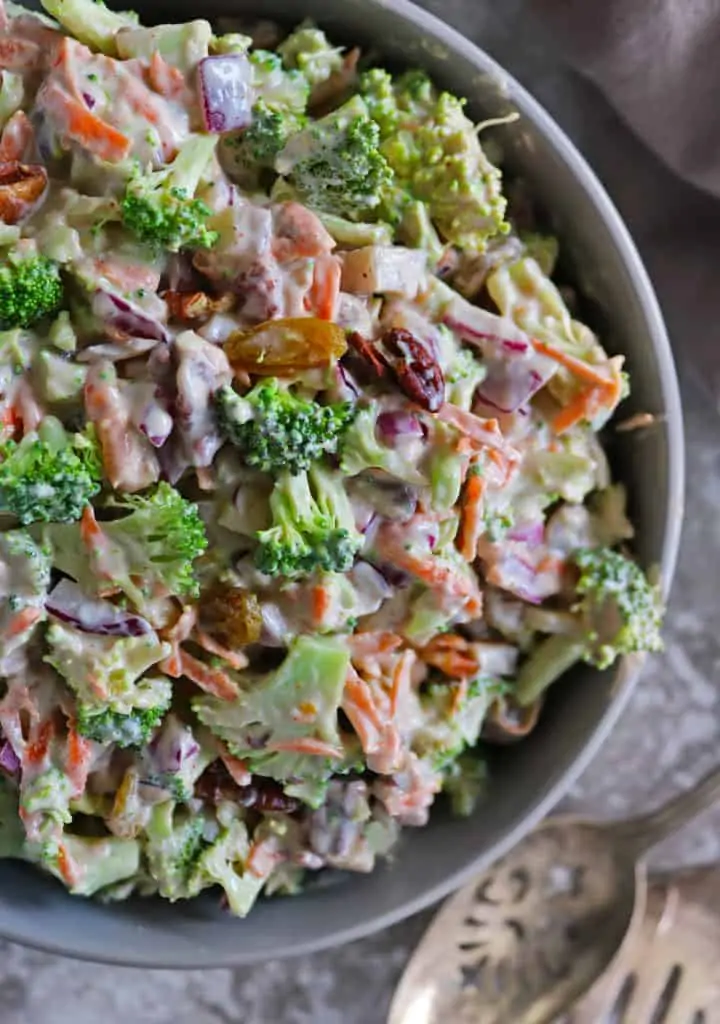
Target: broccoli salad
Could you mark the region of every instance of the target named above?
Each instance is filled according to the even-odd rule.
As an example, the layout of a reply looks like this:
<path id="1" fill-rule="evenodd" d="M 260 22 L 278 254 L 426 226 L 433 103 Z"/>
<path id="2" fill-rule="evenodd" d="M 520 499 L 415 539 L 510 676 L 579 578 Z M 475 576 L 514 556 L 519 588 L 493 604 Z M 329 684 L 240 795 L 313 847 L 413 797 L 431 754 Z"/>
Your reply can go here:
<path id="1" fill-rule="evenodd" d="M 625 653 L 659 649 L 660 595 L 630 556 L 624 489 L 612 482 L 599 433 L 629 388 L 620 356 L 610 356 L 577 315 L 577 295 L 554 279 L 559 246 L 537 218 L 523 182 L 502 183 L 495 123 L 473 124 L 462 100 L 436 87 L 420 69 L 392 75 L 356 49 L 344 50 L 307 22 L 286 36 L 267 22 L 253 34 L 204 21 L 148 27 L 93 0 L 43 0 L 44 14 L 0 2 L 0 856 L 23 858 L 55 876 L 74 894 L 113 899 L 156 894 L 174 902 L 214 889 L 234 915 L 246 915 L 260 894 L 294 893 L 323 868 L 367 872 L 394 847 L 402 826 L 423 826 L 439 795 L 467 815 L 486 784 L 486 751 L 532 730 L 548 687 L 578 661 L 604 668 Z"/>

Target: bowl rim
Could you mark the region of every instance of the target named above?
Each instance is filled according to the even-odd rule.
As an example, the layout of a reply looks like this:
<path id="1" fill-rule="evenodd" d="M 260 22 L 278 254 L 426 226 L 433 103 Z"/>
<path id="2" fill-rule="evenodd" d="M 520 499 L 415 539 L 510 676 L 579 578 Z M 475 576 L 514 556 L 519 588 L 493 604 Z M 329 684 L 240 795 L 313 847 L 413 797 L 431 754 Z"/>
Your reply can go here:
<path id="1" fill-rule="evenodd" d="M 662 531 L 663 539 L 659 581 L 667 597 L 677 561 L 683 518 L 685 467 L 683 418 L 678 379 L 673 354 L 657 297 L 629 230 L 592 168 L 556 121 L 515 78 L 481 48 L 444 21 L 409 0 L 364 0 L 368 8 L 388 9 L 427 36 L 458 53 L 478 69 L 504 85 L 508 97 L 530 119 L 583 186 L 588 203 L 594 206 L 631 278 L 656 353 L 658 378 L 667 416 L 667 511 Z M 639 675 L 642 659 L 623 659 L 609 704 L 584 746 L 559 779 L 536 801 L 531 811 L 490 848 L 429 889 L 380 915 L 376 914 L 343 928 L 336 928 L 319 938 L 298 942 L 289 938 L 273 951 L 277 959 L 309 954 L 357 940 L 385 929 L 433 905 L 468 882 L 478 872 L 505 854 L 548 815 L 584 772 L 615 725 L 631 695 Z M 107 953 L 94 948 L 92 935 L 69 934 L 63 943 L 31 933 L 33 928 L 6 927 L 0 915 L 0 937 L 41 951 L 86 961 L 118 966 L 160 969 L 226 968 L 267 961 L 267 951 L 243 950 L 239 955 L 229 948 L 225 955 L 198 946 L 193 957 L 165 956 L 160 948 L 153 960 L 139 959 L 128 949 L 126 953 Z"/>

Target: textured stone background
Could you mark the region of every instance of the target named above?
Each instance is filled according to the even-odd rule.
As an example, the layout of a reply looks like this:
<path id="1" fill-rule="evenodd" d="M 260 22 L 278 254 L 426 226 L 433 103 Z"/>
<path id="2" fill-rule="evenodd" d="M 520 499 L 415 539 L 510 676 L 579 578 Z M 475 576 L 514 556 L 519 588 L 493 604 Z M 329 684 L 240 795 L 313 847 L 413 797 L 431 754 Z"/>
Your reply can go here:
<path id="1" fill-rule="evenodd" d="M 720 292 L 712 242 L 720 236 L 719 206 L 677 181 L 634 140 L 594 90 L 556 66 L 549 42 L 522 16 L 522 0 L 425 0 L 425 4 L 494 54 L 546 105 L 588 156 L 626 218 L 646 260 L 665 311 L 682 374 L 687 423 L 689 493 L 684 538 L 672 600 L 665 654 L 650 665 L 625 717 L 567 804 L 606 815 L 633 811 L 689 783 L 714 762 L 720 749 L 720 691 L 714 680 L 720 659 L 720 634 L 716 622 L 720 541 L 720 472 L 716 386 L 720 377 L 720 355 L 711 349 L 720 316 Z M 326 1024 L 382 1024 L 395 982 L 430 918 L 429 911 L 376 936 L 332 952 L 292 961 L 233 971 L 172 973 L 111 968 L 77 963 L 0 943 L 0 1024 Z M 720 812 L 693 827 L 661 853 L 666 864 L 720 859 Z"/>

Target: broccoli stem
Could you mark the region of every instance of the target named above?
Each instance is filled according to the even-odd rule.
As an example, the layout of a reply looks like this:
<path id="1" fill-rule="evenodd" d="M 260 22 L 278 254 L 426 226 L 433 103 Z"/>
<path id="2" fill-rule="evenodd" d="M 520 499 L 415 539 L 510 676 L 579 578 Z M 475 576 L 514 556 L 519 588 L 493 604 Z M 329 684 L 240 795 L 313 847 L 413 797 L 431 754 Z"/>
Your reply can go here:
<path id="1" fill-rule="evenodd" d="M 518 704 L 525 706 L 532 704 L 564 673 L 583 657 L 586 645 L 583 640 L 572 636 L 557 634 L 548 637 L 540 643 L 521 666 L 518 673 L 513 695 Z"/>

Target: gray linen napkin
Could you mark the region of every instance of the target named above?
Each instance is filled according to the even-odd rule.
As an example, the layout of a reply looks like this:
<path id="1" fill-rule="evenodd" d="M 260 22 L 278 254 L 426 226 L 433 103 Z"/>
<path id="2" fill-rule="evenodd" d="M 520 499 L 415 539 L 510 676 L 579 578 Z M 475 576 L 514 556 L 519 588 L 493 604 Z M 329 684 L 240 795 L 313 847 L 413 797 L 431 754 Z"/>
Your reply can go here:
<path id="1" fill-rule="evenodd" d="M 593 80 L 639 136 L 675 171 L 704 190 L 720 195 L 720 0 L 529 0 L 528 7 L 550 28 L 560 42 L 566 59 L 579 71 Z"/>

